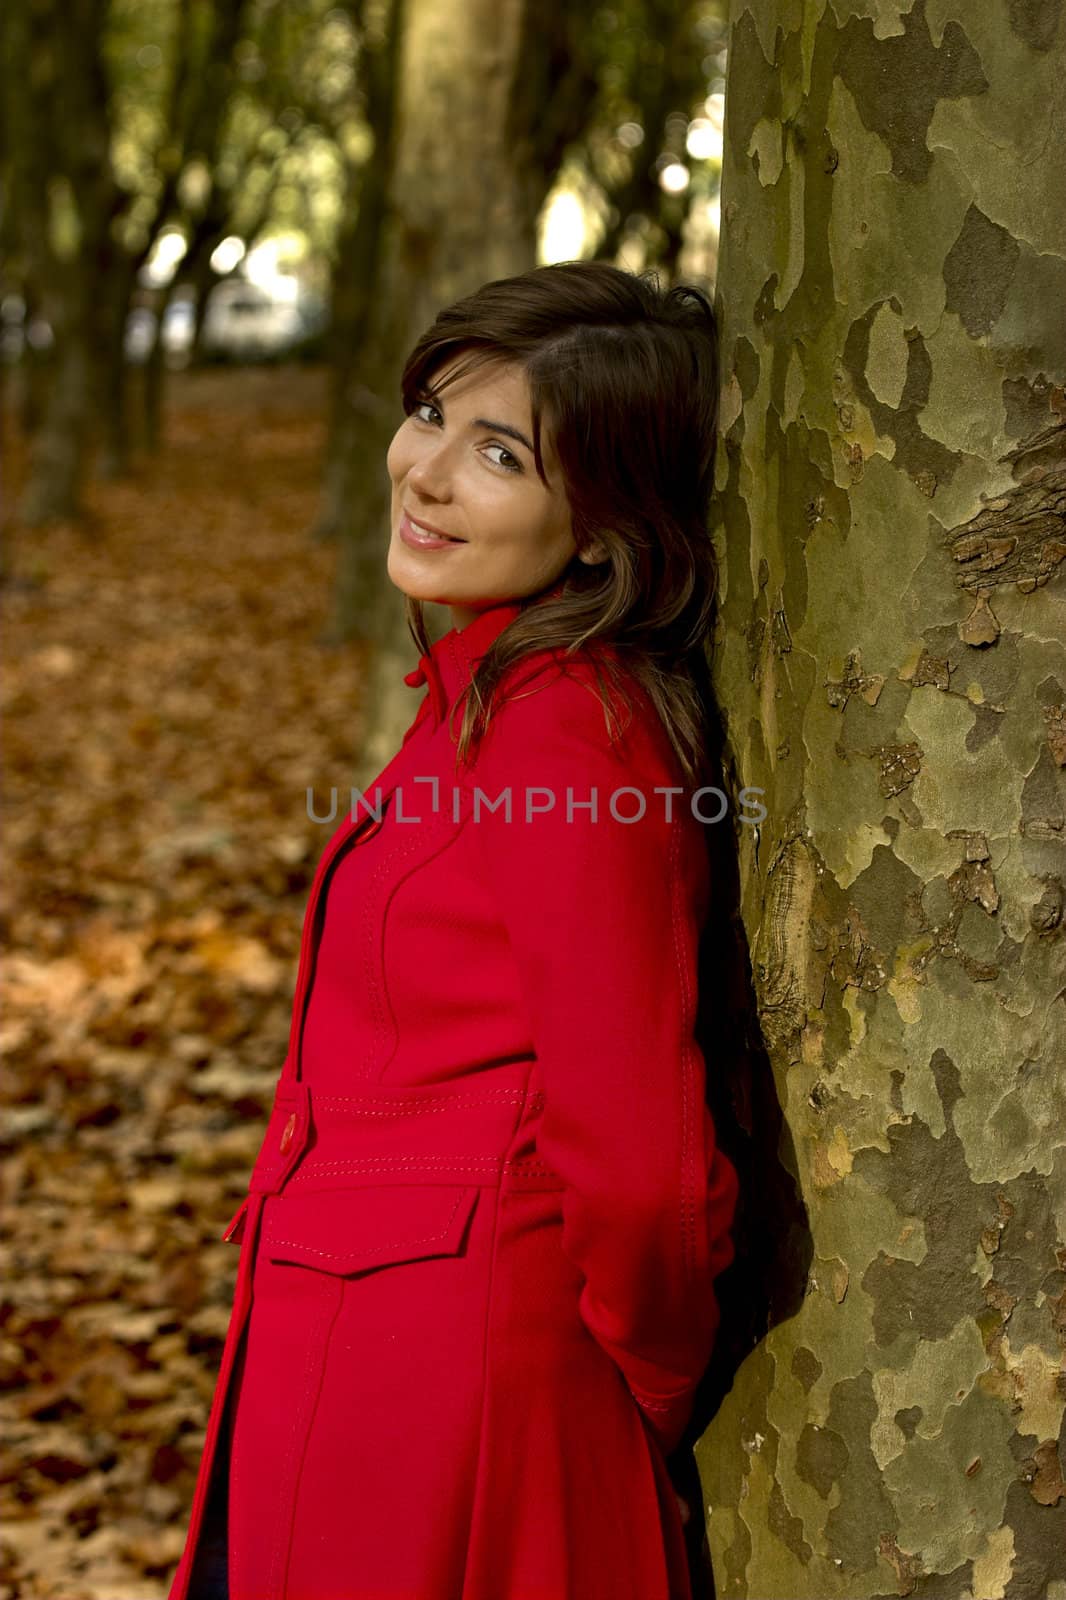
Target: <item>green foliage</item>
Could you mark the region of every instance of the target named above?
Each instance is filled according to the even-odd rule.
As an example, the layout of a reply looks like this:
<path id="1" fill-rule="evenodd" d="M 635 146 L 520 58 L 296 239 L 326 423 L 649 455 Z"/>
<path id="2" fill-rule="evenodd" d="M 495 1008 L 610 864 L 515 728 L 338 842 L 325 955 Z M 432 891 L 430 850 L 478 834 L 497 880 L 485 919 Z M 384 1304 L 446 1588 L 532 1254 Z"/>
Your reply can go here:
<path id="1" fill-rule="evenodd" d="M 130 253 L 145 253 L 160 228 L 176 225 L 188 233 L 209 206 L 226 213 L 226 231 L 242 236 L 283 227 L 306 233 L 312 253 L 329 253 L 338 226 L 346 160 L 363 158 L 368 147 L 358 76 L 360 38 L 352 12 L 320 0 L 287 7 L 272 0 L 193 0 L 110 0 L 103 49 L 111 95 L 112 162 L 116 179 L 127 198 L 121 224 L 121 243 Z"/>
<path id="2" fill-rule="evenodd" d="M 602 229 L 597 244 L 598 253 L 613 255 L 629 238 L 638 240 L 641 252 L 651 263 L 675 255 L 684 221 L 693 207 L 713 199 L 719 191 L 721 155 L 699 156 L 686 147 L 692 120 L 704 117 L 707 96 L 724 91 L 726 8 L 719 0 L 695 0 L 679 5 L 673 0 L 617 0 L 596 9 L 590 24 L 597 40 L 598 95 L 580 151 L 573 155 L 588 188 L 601 196 Z M 688 170 L 688 184 L 678 195 L 666 192 L 659 181 L 662 170 L 672 164 Z"/>
<path id="3" fill-rule="evenodd" d="M 162 232 L 176 228 L 206 249 L 228 233 L 246 240 L 282 231 L 303 235 L 312 258 L 334 257 L 344 213 L 358 204 L 360 176 L 385 131 L 372 127 L 368 113 L 364 40 L 377 44 L 389 21 L 390 0 L 361 5 L 323 0 L 102 0 L 81 18 L 71 60 L 64 61 L 52 24 L 36 29 L 27 52 L 38 107 L 51 106 L 61 125 L 49 143 L 79 150 L 78 106 L 59 84 L 82 76 L 81 94 L 103 100 L 115 197 L 109 233 L 125 256 L 143 261 Z M 563 156 L 561 171 L 599 224 L 593 240 L 608 255 L 635 232 L 651 261 L 669 252 L 691 207 L 717 194 L 720 160 L 695 157 L 685 146 L 691 119 L 702 115 L 707 94 L 723 87 L 724 0 L 614 0 L 575 20 L 568 34 L 570 54 L 583 56 L 589 87 L 586 129 Z M 61 181 L 71 162 L 51 157 L 49 214 L 52 243 L 59 260 L 78 250 L 74 210 Z M 670 162 L 688 169 L 689 183 L 678 195 L 664 192 L 658 174 Z"/>

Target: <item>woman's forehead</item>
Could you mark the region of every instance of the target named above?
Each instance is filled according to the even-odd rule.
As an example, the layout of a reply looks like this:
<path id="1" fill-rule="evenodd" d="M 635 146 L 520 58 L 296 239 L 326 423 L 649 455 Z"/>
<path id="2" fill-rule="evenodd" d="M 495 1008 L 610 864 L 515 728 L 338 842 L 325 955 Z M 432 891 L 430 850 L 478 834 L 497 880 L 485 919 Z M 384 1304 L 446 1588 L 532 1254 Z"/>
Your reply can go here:
<path id="1" fill-rule="evenodd" d="M 529 387 L 524 367 L 514 359 L 494 351 L 482 352 L 459 351 L 450 353 L 441 363 L 432 370 L 431 379 L 434 387 L 446 386 L 453 395 L 492 388 L 508 393 L 508 397 L 530 408 Z"/>

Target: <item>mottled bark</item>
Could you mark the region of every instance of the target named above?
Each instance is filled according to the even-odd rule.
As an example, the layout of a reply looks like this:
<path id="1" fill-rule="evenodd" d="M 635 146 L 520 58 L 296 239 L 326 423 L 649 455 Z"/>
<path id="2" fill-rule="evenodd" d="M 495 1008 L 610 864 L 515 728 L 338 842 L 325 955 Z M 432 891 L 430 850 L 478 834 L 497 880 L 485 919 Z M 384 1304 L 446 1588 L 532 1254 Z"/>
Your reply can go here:
<path id="1" fill-rule="evenodd" d="M 734 0 L 731 19 L 719 291 L 724 382 L 718 479 L 723 638 L 713 669 L 735 770 L 765 791 L 766 824 L 741 830 L 742 909 L 762 1030 L 797 1161 L 815 1249 L 802 1304 L 746 1360 L 698 1452 L 720 1600 L 845 1600 L 903 1594 L 938 1600 L 1065 1600 L 1066 1500 L 1057 1445 L 1064 1408 L 1066 1121 L 1063 904 L 1066 875 L 1066 537 L 1063 530 L 1066 345 L 1065 75 L 1066 15 L 1054 3 L 920 0 L 908 7 L 853 0 Z"/>

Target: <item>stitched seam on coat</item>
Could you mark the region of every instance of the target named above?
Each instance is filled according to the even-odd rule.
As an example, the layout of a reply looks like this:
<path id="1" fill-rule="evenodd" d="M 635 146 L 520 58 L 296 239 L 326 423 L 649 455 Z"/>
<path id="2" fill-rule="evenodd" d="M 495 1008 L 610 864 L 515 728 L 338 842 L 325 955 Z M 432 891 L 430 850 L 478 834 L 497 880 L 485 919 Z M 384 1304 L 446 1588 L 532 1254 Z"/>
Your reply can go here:
<path id="1" fill-rule="evenodd" d="M 690 1180 L 690 1168 L 692 1157 L 692 1139 L 690 1093 L 693 1078 L 692 1043 L 687 1030 L 691 999 L 685 953 L 680 935 L 681 885 L 679 866 L 680 852 L 680 825 L 673 822 L 670 851 L 671 913 L 676 963 L 678 968 L 685 1035 L 682 1047 L 682 1136 L 680 1213 L 682 1260 L 690 1274 L 694 1269 L 695 1243 L 695 1211 Z"/>
<path id="2" fill-rule="evenodd" d="M 290 1557 L 297 1487 L 302 1459 L 298 1462 L 298 1427 L 303 1403 L 310 1397 L 314 1379 L 314 1367 L 313 1356 L 317 1340 L 310 1337 L 306 1346 L 307 1354 L 301 1403 L 293 1408 L 293 1421 L 285 1452 L 285 1474 L 294 1469 L 294 1478 L 289 1499 L 289 1518 L 279 1517 L 276 1537 L 268 1575 L 268 1600 L 284 1600 L 285 1580 Z M 315 1334 L 321 1329 L 326 1342 L 340 1304 L 340 1296 L 336 1294 L 332 1306 L 324 1302 L 314 1325 Z M 305 1434 L 305 1446 L 310 1433 L 311 1416 L 308 1416 Z M 324 1374 L 325 1354 L 323 1350 L 320 1378 Z"/>
<path id="3" fill-rule="evenodd" d="M 411 1157 L 393 1156 L 371 1157 L 328 1162 L 322 1161 L 306 1163 L 287 1185 L 287 1190 L 293 1189 L 310 1175 L 329 1172 L 371 1170 L 399 1170 L 426 1165 L 442 1165 L 466 1170 L 487 1165 L 521 1174 L 559 1176 L 555 1168 L 543 1163 L 536 1163 L 524 1158 L 503 1159 L 497 1156 L 460 1154 L 456 1156 L 431 1154 Z"/>
<path id="4" fill-rule="evenodd" d="M 351 1160 L 325 1161 L 306 1163 L 301 1170 L 300 1177 L 315 1173 L 368 1170 L 380 1169 L 399 1170 L 427 1165 L 443 1165 L 448 1167 L 467 1168 L 487 1166 L 500 1167 L 502 1158 L 492 1155 L 470 1155 L 461 1153 L 455 1156 L 443 1155 L 370 1157 Z M 295 1177 L 289 1187 L 298 1182 Z"/>
<path id="5" fill-rule="evenodd" d="M 317 1105 L 331 1105 L 352 1104 L 372 1116 L 397 1115 L 432 1114 L 450 1109 L 454 1106 L 470 1106 L 518 1103 L 526 1096 L 523 1090 L 494 1091 L 490 1097 L 476 1097 L 465 1095 L 431 1096 L 418 1103 L 392 1103 L 387 1100 L 358 1096 L 332 1096 L 316 1095 L 313 1102 Z M 538 1091 L 528 1099 L 543 1100 L 543 1093 Z M 370 1108 L 380 1106 L 380 1110 Z"/>
<path id="6" fill-rule="evenodd" d="M 292 1495 L 293 1516 L 290 1525 L 287 1556 L 285 1565 L 283 1594 L 288 1595 L 289 1591 L 288 1577 L 292 1554 L 292 1542 L 299 1497 L 299 1490 L 326 1373 L 330 1345 L 335 1327 L 343 1305 L 344 1287 L 338 1284 L 331 1312 L 325 1322 L 317 1382 L 313 1386 L 309 1383 L 306 1392 L 311 1395 L 303 1446 L 297 1468 Z"/>
<path id="7" fill-rule="evenodd" d="M 401 848 L 378 863 L 367 887 L 364 911 L 366 935 L 364 950 L 364 967 L 366 986 L 373 1015 L 375 1054 L 380 1062 L 387 1033 L 384 994 L 385 985 L 384 928 L 389 904 L 396 887 L 395 883 L 390 886 L 381 908 L 380 918 L 371 914 L 372 898 L 384 877 L 410 856 L 418 843 L 417 837 L 413 837 Z M 375 983 L 373 966 L 375 953 L 380 957 L 381 984 Z M 379 926 L 382 934 L 380 941 L 376 938 Z"/>
<path id="8" fill-rule="evenodd" d="M 448 1231 L 465 1196 L 460 1196 L 456 1200 L 448 1217 L 441 1229 L 434 1233 L 392 1240 L 375 1246 L 360 1246 L 344 1252 L 334 1252 L 310 1246 L 296 1240 L 280 1239 L 268 1236 L 267 1243 L 275 1247 L 295 1247 L 314 1255 L 333 1260 L 346 1259 L 354 1254 L 359 1256 L 377 1253 L 400 1246 L 413 1246 L 441 1239 Z"/>
<path id="9" fill-rule="evenodd" d="M 379 1078 L 385 1071 L 399 1045 L 399 1031 L 388 990 L 386 958 L 387 930 L 389 914 L 395 896 L 413 874 L 433 861 L 459 838 L 466 819 L 462 818 L 456 825 L 444 811 L 434 812 L 433 820 L 439 824 L 442 820 L 451 824 L 453 830 L 419 860 L 407 864 L 406 870 L 393 880 L 382 908 L 380 922 L 380 939 L 377 943 L 380 960 L 380 993 L 375 996 L 384 1023 L 386 1016 L 391 1024 L 393 1040 L 389 1054 L 379 1061 L 376 1068 Z M 419 841 L 417 835 L 399 859 L 405 862 Z M 373 938 L 374 929 L 369 918 L 366 925 L 371 936 L 368 966 L 375 942 Z M 395 858 L 390 865 L 396 866 Z"/>

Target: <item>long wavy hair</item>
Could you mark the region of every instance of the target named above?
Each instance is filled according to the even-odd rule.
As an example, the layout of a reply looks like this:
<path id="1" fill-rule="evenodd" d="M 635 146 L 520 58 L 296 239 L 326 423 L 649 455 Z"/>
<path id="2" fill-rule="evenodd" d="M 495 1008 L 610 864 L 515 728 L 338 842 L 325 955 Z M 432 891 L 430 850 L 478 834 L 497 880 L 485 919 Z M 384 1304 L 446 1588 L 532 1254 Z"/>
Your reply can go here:
<path id="1" fill-rule="evenodd" d="M 490 282 L 441 311 L 408 356 L 400 381 L 405 412 L 485 361 L 508 360 L 523 367 L 530 391 L 536 471 L 544 482 L 541 429 L 548 426 L 564 480 L 577 552 L 599 539 L 607 556 L 594 564 L 575 557 L 543 596 L 532 596 L 481 658 L 463 695 L 458 759 L 471 759 L 494 709 L 495 692 L 502 678 L 522 659 L 549 648 L 569 657 L 581 650 L 594 665 L 609 735 L 615 737 L 614 711 L 604 672 L 631 716 L 625 673 L 645 690 L 661 720 L 687 782 L 703 781 L 707 771 L 706 732 L 711 709 L 706 653 L 716 611 L 717 569 L 708 527 L 715 458 L 719 384 L 719 338 L 713 305 L 703 290 L 682 283 L 664 291 L 654 270 L 636 275 L 604 262 L 572 260 Z M 407 596 L 407 623 L 420 655 L 431 648 L 422 602 Z M 434 377 L 445 362 L 456 361 L 443 382 Z"/>

